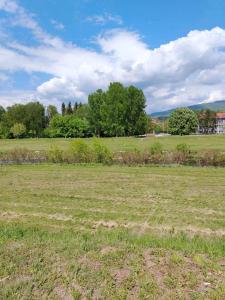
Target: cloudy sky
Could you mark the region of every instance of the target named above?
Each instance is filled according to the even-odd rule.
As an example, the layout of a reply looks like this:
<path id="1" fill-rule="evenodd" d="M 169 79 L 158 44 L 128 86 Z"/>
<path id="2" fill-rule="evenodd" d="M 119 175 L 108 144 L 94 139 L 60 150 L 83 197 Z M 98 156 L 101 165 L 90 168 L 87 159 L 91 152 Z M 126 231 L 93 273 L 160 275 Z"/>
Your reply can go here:
<path id="1" fill-rule="evenodd" d="M 225 28 L 225 0 L 219 0 L 133 0 L 0 0 L 0 105 L 7 106 L 15 103 L 33 100 L 39 100 L 45 104 L 55 104 L 59 106 L 62 101 L 75 100 L 86 102 L 88 94 L 99 88 L 105 89 L 111 81 L 119 81 L 127 85 L 133 84 L 143 89 L 147 100 L 147 111 L 151 112 L 198 103 L 225 99 Z"/>

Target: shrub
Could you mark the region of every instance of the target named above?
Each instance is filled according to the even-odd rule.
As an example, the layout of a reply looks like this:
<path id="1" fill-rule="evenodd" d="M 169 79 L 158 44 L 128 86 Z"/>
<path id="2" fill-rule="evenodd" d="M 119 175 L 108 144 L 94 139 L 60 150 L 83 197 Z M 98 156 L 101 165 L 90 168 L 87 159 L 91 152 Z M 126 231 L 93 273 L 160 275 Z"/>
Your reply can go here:
<path id="1" fill-rule="evenodd" d="M 72 137 L 70 138 L 76 137 L 74 138 L 82 137 L 86 137 L 91 135 L 89 123 L 86 119 L 82 119 L 77 117 L 74 115 L 68 115 L 64 116 L 58 115 L 56 115 L 51 119 L 49 129 L 46 133 L 51 137 L 66 137 L 64 138 Z"/>
<path id="2" fill-rule="evenodd" d="M 213 162 L 214 166 L 223 167 L 225 166 L 225 153 L 217 152 L 215 152 L 214 158 Z"/>
<path id="3" fill-rule="evenodd" d="M 190 147 L 185 143 L 180 143 L 182 144 L 178 144 L 176 147 L 176 150 L 179 152 L 186 153 L 184 154 L 189 153 L 190 153 Z"/>
<path id="4" fill-rule="evenodd" d="M 64 161 L 64 157 L 63 153 L 64 154 L 63 150 L 60 149 L 56 146 L 51 145 L 51 146 L 48 152 L 47 153 L 47 157 L 50 162 L 56 163 L 60 163 Z"/>
<path id="5" fill-rule="evenodd" d="M 191 153 L 190 148 L 187 144 L 183 143 L 176 145 L 176 149 L 175 151 L 171 153 L 172 161 L 173 163 L 184 164 L 188 164 L 186 163 L 192 164 L 193 164 L 193 162 L 191 163 Z"/>
<path id="6" fill-rule="evenodd" d="M 110 164 L 112 163 L 112 154 L 108 148 L 104 145 L 100 144 L 98 140 L 97 139 L 94 141 L 93 148 L 95 159 L 95 160 L 97 163 Z"/>
<path id="7" fill-rule="evenodd" d="M 82 140 L 79 139 L 71 142 L 70 145 L 69 153 L 71 154 L 71 159 L 72 157 L 73 162 L 82 163 L 87 163 L 92 162 L 94 161 L 93 156 L 93 152 L 89 145 Z"/>
<path id="8" fill-rule="evenodd" d="M 26 126 L 24 124 L 20 123 L 16 123 L 11 127 L 10 131 L 13 135 L 14 138 L 21 138 L 25 136 L 26 132 Z"/>
<path id="9" fill-rule="evenodd" d="M 151 155 L 162 154 L 163 150 L 163 148 L 162 144 L 161 144 L 158 142 L 154 143 L 150 148 L 150 153 Z"/>

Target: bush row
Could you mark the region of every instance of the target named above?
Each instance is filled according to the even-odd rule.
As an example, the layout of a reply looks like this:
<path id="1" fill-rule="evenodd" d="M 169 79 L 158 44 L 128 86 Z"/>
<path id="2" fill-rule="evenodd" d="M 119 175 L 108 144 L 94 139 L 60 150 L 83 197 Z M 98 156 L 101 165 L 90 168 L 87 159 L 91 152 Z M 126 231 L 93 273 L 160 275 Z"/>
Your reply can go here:
<path id="1" fill-rule="evenodd" d="M 225 152 L 213 150 L 199 151 L 191 151 L 189 147 L 185 144 L 181 144 L 177 145 L 176 149 L 171 151 L 164 151 L 160 143 L 153 144 L 150 148 L 143 151 L 138 150 L 128 151 L 122 151 L 113 153 L 104 145 L 103 145 L 96 139 L 92 145 L 90 145 L 79 139 L 70 143 L 68 148 L 64 150 L 61 149 L 56 146 L 52 146 L 48 151 L 33 151 L 23 148 L 19 148 L 0 153 L 0 163 L 38 163 L 42 162 L 63 163 L 97 163 L 108 164 L 135 165 L 158 164 L 176 164 L 198 166 L 216 166 L 225 167 Z"/>

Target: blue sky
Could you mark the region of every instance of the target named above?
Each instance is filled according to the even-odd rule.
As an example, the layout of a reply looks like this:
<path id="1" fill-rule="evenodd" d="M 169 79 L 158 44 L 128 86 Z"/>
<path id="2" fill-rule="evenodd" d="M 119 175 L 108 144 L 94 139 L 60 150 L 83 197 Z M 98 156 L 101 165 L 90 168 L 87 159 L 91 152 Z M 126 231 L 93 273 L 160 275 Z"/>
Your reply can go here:
<path id="1" fill-rule="evenodd" d="M 18 102 L 23 102 L 33 100 L 39 100 L 46 104 L 55 104 L 59 106 L 62 101 L 77 100 L 85 102 L 89 93 L 98 88 L 106 88 L 111 81 L 122 81 L 125 85 L 133 84 L 144 89 L 147 100 L 147 111 L 154 111 L 203 102 L 225 99 L 225 86 L 224 82 L 225 62 L 225 0 L 200 0 L 196 1 L 166 0 L 142 0 L 138 1 L 100 0 L 0 0 L 0 104 L 6 106 Z"/>

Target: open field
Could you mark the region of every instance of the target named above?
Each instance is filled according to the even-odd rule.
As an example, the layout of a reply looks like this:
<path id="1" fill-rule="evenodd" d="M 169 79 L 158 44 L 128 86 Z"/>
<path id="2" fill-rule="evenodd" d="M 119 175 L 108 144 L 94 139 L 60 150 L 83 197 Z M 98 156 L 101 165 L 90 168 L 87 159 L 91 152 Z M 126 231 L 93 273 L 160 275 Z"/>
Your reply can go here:
<path id="1" fill-rule="evenodd" d="M 176 145 L 182 143 L 186 143 L 190 146 L 192 150 L 205 150 L 212 149 L 225 150 L 225 135 L 212 135 L 210 136 L 171 136 L 157 137 L 151 136 L 147 138 L 124 137 L 116 138 L 101 138 L 101 142 L 109 147 L 113 151 L 133 150 L 134 148 L 142 150 L 149 147 L 156 142 L 161 142 L 165 150 L 171 150 L 175 149 Z M 0 151 L 6 151 L 18 147 L 23 147 L 27 148 L 31 150 L 45 150 L 49 149 L 50 145 L 56 145 L 63 149 L 67 147 L 68 143 L 71 139 L 40 139 L 0 140 Z M 88 139 L 84 139 L 88 143 L 92 143 L 93 138 Z"/>
<path id="2" fill-rule="evenodd" d="M 160 167 L 127 167 L 92 165 L 81 166 L 69 165 L 41 165 L 0 166 L 0 299 L 217 299 L 225 299 L 225 168 Z"/>

